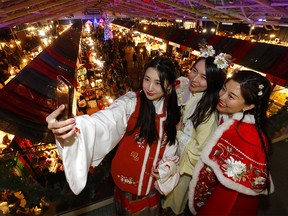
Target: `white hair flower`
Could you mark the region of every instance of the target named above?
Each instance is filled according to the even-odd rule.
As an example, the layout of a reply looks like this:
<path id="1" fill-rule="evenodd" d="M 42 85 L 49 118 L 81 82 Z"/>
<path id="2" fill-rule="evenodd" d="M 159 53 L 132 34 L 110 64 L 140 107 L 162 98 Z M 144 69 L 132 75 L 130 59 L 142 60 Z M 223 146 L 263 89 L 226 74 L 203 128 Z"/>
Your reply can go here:
<path id="1" fill-rule="evenodd" d="M 233 63 L 232 63 L 234 60 L 231 55 L 225 53 L 221 53 L 215 57 L 214 63 L 217 67 L 217 68 L 226 70 L 227 69 L 229 65 L 233 65 Z M 214 57 L 216 52 L 215 51 L 213 47 L 214 46 L 208 45 L 205 39 L 202 39 L 199 44 L 200 50 L 200 56 L 203 57 L 207 58 L 208 57 Z"/>
<path id="2" fill-rule="evenodd" d="M 202 57 L 206 57 L 206 58 L 210 56 L 214 56 L 215 54 L 215 49 L 214 51 L 213 46 L 209 45 L 206 45 L 205 48 L 200 48 L 200 54 L 201 52 L 200 56 Z"/>
<path id="3" fill-rule="evenodd" d="M 217 68 L 222 69 L 226 69 L 229 65 L 229 63 L 226 59 L 226 53 L 221 53 L 215 57 L 214 64 L 218 65 L 217 66 Z"/>

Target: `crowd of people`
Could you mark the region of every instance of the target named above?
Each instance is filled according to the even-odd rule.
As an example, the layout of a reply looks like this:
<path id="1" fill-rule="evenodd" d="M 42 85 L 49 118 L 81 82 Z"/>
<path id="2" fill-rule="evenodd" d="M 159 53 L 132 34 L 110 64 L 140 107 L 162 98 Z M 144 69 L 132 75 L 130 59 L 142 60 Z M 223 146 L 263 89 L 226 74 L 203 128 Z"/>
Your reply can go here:
<path id="1" fill-rule="evenodd" d="M 103 41 L 104 31 L 100 28 L 95 28 L 92 37 L 99 57 L 105 64 L 97 76 L 97 67 L 91 59 L 91 50 L 84 40 L 81 45 L 83 54 L 81 70 L 86 71 L 79 75 L 79 99 L 78 108 L 82 115 L 58 122 L 57 117 L 65 107 L 60 106 L 46 118 L 49 128 L 55 135 L 57 147 L 62 159 L 67 180 L 73 192 L 78 195 L 86 185 L 88 172 L 91 166 L 98 166 L 108 153 L 117 147 L 117 151 L 112 163 L 111 174 L 115 184 L 114 195 L 115 215 L 244 215 L 256 215 L 259 202 L 258 195 L 269 194 L 274 191 L 269 162 L 271 141 L 267 128 L 267 111 L 271 89 L 270 83 L 264 76 L 252 71 L 235 71 L 230 78 L 226 78 L 227 69 L 231 56 L 223 54 L 215 55 L 210 46 L 204 45 L 201 49 L 201 57 L 191 64 L 189 73 L 184 75 L 174 58 L 165 56 L 152 56 L 135 46 L 131 36 L 121 40 L 114 39 Z M 15 61 L 17 53 L 2 51 L 0 66 L 0 88 L 4 86 L 10 75 L 11 67 L 21 68 L 20 62 Z M 125 51 L 128 46 L 132 51 L 133 70 L 137 71 L 137 80 L 141 86 L 136 86 L 128 71 L 128 63 Z M 91 115 L 86 114 L 89 99 L 96 100 L 99 110 Z M 108 95 L 116 99 L 109 107 L 102 104 L 104 95 Z M 102 84 L 96 88 L 94 80 L 101 77 Z"/>
<path id="2" fill-rule="evenodd" d="M 81 44 L 83 54 L 82 67 L 84 78 L 78 79 L 79 93 L 78 109 L 83 114 L 58 122 L 57 117 L 66 108 L 62 105 L 46 118 L 50 130 L 54 133 L 58 150 L 62 158 L 67 180 L 73 193 L 79 194 L 86 185 L 88 172 L 91 166 L 97 167 L 109 152 L 117 147 L 117 151 L 112 163 L 111 174 L 115 183 L 114 195 L 115 215 L 252 215 L 257 215 L 260 194 L 271 194 L 274 190 L 270 169 L 271 140 L 267 128 L 267 111 L 271 89 L 270 83 L 264 76 L 252 71 L 235 71 L 230 78 L 226 77 L 229 64 L 229 56 L 215 55 L 206 45 L 202 48 L 200 57 L 190 65 L 188 74 L 182 72 L 174 58 L 163 56 L 150 57 L 147 52 L 136 48 L 130 36 L 120 41 L 116 39 L 104 41 L 104 30 L 96 27 L 92 35 L 98 57 L 103 60 L 104 66 L 101 70 L 101 87 L 97 88 L 93 85 L 97 76 L 97 67 L 91 59 L 91 50 L 85 42 Z M 0 90 L 10 75 L 10 67 L 21 68 L 20 62 L 15 61 L 17 53 L 6 52 L 2 49 L 0 67 Z M 138 88 L 131 78 L 128 69 L 128 63 L 125 51 L 128 47 L 133 50 L 132 54 L 133 68 L 137 73 Z M 91 115 L 86 114 L 89 99 L 96 100 L 99 110 Z M 113 97 L 114 101 L 111 105 L 106 107 L 101 104 L 104 94 Z M 93 97 L 90 93 L 93 88 Z"/>
<path id="3" fill-rule="evenodd" d="M 115 184 L 114 195 L 115 215 L 243 215 L 256 215 L 259 202 L 259 195 L 272 193 L 274 189 L 269 167 L 270 145 L 270 137 L 267 131 L 267 111 L 271 89 L 270 83 L 264 76 L 249 70 L 235 70 L 230 78 L 226 78 L 227 68 L 231 62 L 231 56 L 221 53 L 217 55 L 206 45 L 201 48 L 201 56 L 191 66 L 191 70 L 187 77 L 179 76 L 173 59 L 161 55 L 150 59 L 143 69 L 140 79 L 140 89 L 130 89 L 122 94 L 108 107 L 91 115 L 81 115 L 61 121 L 56 119 L 65 108 L 64 104 L 60 106 L 46 118 L 50 130 L 54 133 L 58 149 L 62 158 L 67 180 L 73 193 L 79 194 L 85 187 L 90 166 L 98 166 L 108 153 L 117 146 L 116 154 L 112 162 L 111 173 Z M 107 48 L 113 52 L 102 52 L 107 54 L 112 78 L 116 67 L 123 67 L 122 61 L 111 62 L 118 46 L 115 41 Z M 100 44 L 99 48 L 106 49 L 108 44 Z"/>
<path id="4" fill-rule="evenodd" d="M 80 60 L 81 64 L 77 71 L 78 89 L 78 109 L 83 114 L 87 114 L 88 102 L 91 101 L 96 101 L 96 105 L 99 110 L 103 109 L 109 105 L 104 100 L 106 95 L 113 100 L 135 88 L 134 80 L 128 75 L 128 63 L 126 55 L 126 51 L 127 47 L 132 48 L 132 46 L 128 45 L 127 41 L 121 41 L 114 39 L 103 41 L 104 31 L 102 28 L 97 28 L 86 36 L 89 40 L 86 41 L 85 37 L 81 40 L 82 57 Z M 102 66 L 97 65 L 96 60 L 100 60 L 103 64 Z M 93 43 L 93 49 L 91 46 Z"/>

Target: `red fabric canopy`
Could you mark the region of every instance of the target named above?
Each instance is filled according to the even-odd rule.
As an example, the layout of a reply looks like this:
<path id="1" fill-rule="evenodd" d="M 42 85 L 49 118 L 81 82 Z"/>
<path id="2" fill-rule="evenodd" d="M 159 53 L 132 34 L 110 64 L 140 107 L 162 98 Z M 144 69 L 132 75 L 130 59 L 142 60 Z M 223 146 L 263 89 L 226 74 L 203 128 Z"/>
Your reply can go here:
<path id="1" fill-rule="evenodd" d="M 199 50 L 198 44 L 204 37 L 208 44 L 213 46 L 217 53 L 222 52 L 230 54 L 235 58 L 235 63 L 269 75 L 268 77 L 274 77 L 271 81 L 281 86 L 287 85 L 288 75 L 288 47 L 279 46 L 265 43 L 252 42 L 249 40 L 242 40 L 229 37 L 214 35 L 215 34 L 200 33 L 193 30 L 178 29 L 178 28 L 161 27 L 153 25 L 146 25 L 146 30 L 142 32 L 142 26 L 139 25 L 138 31 L 149 34 L 153 36 L 159 37 L 178 44 L 182 47 L 187 47 L 195 50 Z M 114 20 L 112 23 L 119 25 L 126 26 L 127 23 L 120 20 Z M 160 31 L 163 34 L 159 34 Z"/>
<path id="2" fill-rule="evenodd" d="M 48 47 L 41 53 L 28 65 L 20 71 L 18 75 L 5 85 L 0 91 L 0 130 L 16 135 L 20 137 L 24 137 L 36 141 L 51 141 L 52 136 L 47 127 L 45 119 L 52 111 L 56 109 L 56 81 L 57 75 L 62 75 L 73 83 L 77 83 L 75 78 L 76 74 L 75 71 L 79 48 L 80 37 L 82 28 L 81 22 L 77 22 L 68 30 L 60 36 Z"/>

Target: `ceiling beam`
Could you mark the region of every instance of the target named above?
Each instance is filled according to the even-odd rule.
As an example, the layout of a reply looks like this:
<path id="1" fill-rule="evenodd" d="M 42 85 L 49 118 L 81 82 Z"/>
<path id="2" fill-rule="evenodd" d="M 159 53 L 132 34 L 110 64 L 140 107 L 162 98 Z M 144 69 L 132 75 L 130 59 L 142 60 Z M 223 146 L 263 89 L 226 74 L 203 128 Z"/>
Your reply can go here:
<path id="1" fill-rule="evenodd" d="M 214 17 L 208 14 L 200 12 L 191 7 L 189 8 L 185 6 L 182 6 L 178 5 L 175 3 L 164 0 L 157 0 L 157 2 L 160 2 L 173 7 L 189 12 L 193 14 L 196 14 L 202 17 L 204 16 L 209 18 L 210 20 L 215 22 L 219 22 L 219 19 L 217 19 Z"/>
<path id="2" fill-rule="evenodd" d="M 31 15 L 31 13 L 34 13 L 48 8 L 56 6 L 60 6 L 60 5 L 68 2 L 72 0 L 62 0 L 60 1 L 55 2 L 48 4 L 46 4 L 41 6 L 37 6 L 30 9 L 19 12 L 17 12 L 13 14 L 6 17 L 0 19 L 0 23 L 17 18 L 22 17 L 26 15 Z"/>
<path id="3" fill-rule="evenodd" d="M 235 9 L 247 7 L 252 8 L 259 7 L 259 4 L 245 4 L 243 5 L 229 5 L 215 6 L 216 9 L 225 9 L 229 8 L 227 9 L 235 8 Z"/>
<path id="4" fill-rule="evenodd" d="M 0 10 L 0 15 L 2 18 L 2 15 L 8 15 L 8 13 L 15 12 L 21 9 L 26 9 L 36 5 L 41 4 L 47 2 L 47 0 L 38 0 L 37 2 L 33 1 L 34 2 L 30 1 L 26 2 L 28 1 L 26 1 L 22 3 L 13 5 L 14 6 L 6 7 Z"/>
<path id="5" fill-rule="evenodd" d="M 204 0 L 191 0 L 191 1 L 207 7 L 214 10 L 219 11 L 219 12 L 238 19 L 241 21 L 245 21 L 249 23 L 254 22 L 252 21 L 246 17 L 243 16 L 239 14 L 234 11 L 230 10 L 220 9 L 216 8 L 216 6 L 215 5 L 208 2 Z"/>
<path id="6" fill-rule="evenodd" d="M 272 10 L 278 13 L 280 13 L 285 16 L 287 17 L 288 15 L 288 11 L 284 9 L 280 8 L 277 7 L 277 8 L 271 6 L 270 2 L 269 2 L 265 0 L 253 0 L 256 2 L 261 5 L 266 7 L 267 8 Z"/>
<path id="7" fill-rule="evenodd" d="M 72 1 L 73 2 L 68 2 L 67 4 L 57 7 L 52 7 L 41 11 L 41 13 L 32 15 L 26 14 L 25 16 L 19 17 L 15 19 L 9 20 L 4 23 L 0 23 L 0 27 L 6 27 L 27 23 L 31 23 L 43 21 L 50 21 L 60 19 L 72 13 L 80 11 L 90 7 L 95 6 L 95 1 L 90 1 L 90 3 L 83 4 L 83 3 L 79 1 L 76 3 Z M 103 2 L 102 4 L 98 5 L 100 6 L 107 3 Z M 84 13 L 83 16 L 84 18 Z"/>
<path id="8" fill-rule="evenodd" d="M 169 18 L 167 19 L 175 18 L 175 14 L 177 19 L 183 19 L 183 17 L 184 15 L 189 18 L 195 20 L 197 20 L 197 18 L 188 13 L 183 14 L 183 11 L 182 13 L 177 11 L 176 12 L 174 8 L 164 8 L 158 5 L 154 2 L 153 4 L 147 3 L 143 3 L 142 1 L 138 1 L 137 4 L 143 6 L 141 7 L 148 8 L 148 6 L 155 17 L 156 14 L 156 18 L 162 17 Z M 130 6 L 135 8 L 135 2 L 130 2 L 129 4 Z M 159 16 L 159 13 L 163 14 L 161 15 L 163 16 Z M 154 8 L 151 8 L 152 7 Z"/>

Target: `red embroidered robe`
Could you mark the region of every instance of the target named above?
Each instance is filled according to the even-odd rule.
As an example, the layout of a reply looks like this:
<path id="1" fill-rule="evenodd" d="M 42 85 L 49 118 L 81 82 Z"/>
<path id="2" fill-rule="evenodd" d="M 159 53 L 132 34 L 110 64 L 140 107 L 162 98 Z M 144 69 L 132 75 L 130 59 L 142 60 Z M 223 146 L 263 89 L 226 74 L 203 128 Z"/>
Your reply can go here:
<path id="1" fill-rule="evenodd" d="M 166 135 L 164 131 L 164 125 L 166 117 L 166 110 L 163 110 L 162 114 L 156 115 L 156 127 L 159 132 L 159 139 L 149 147 L 149 146 L 144 139 L 140 140 L 137 143 L 136 138 L 140 132 L 138 128 L 133 134 L 129 135 L 126 133 L 119 144 L 116 154 L 112 162 L 112 166 L 111 171 L 115 184 L 123 191 L 139 195 L 139 196 L 146 195 L 154 188 L 155 179 L 150 175 L 152 166 L 157 167 L 158 163 L 162 158 L 165 150 L 166 144 Z M 138 118 L 140 109 L 140 99 L 138 94 L 137 100 L 137 104 L 134 112 L 129 119 L 128 123 L 127 132 L 134 128 Z"/>
<path id="2" fill-rule="evenodd" d="M 272 180 L 268 175 L 267 170 L 266 157 L 261 144 L 260 139 L 256 130 L 254 117 L 250 115 L 246 115 L 243 121 L 238 128 L 238 134 L 236 131 L 237 124 L 243 113 L 237 113 L 230 119 L 226 121 L 216 130 L 215 134 L 202 152 L 201 157 L 195 168 L 193 178 L 190 184 L 189 193 L 189 208 L 193 214 L 202 215 L 257 215 L 258 194 L 267 194 L 267 180 L 270 184 L 270 192 L 274 191 Z"/>

